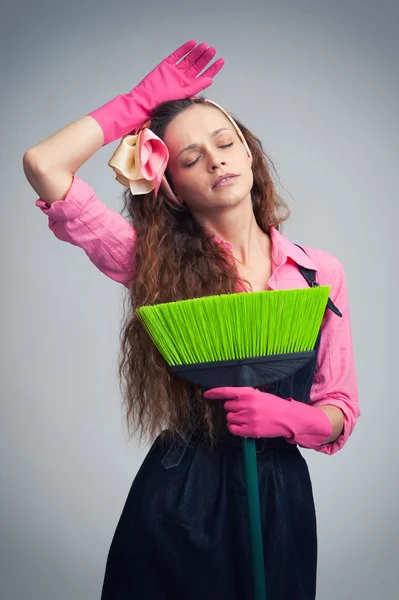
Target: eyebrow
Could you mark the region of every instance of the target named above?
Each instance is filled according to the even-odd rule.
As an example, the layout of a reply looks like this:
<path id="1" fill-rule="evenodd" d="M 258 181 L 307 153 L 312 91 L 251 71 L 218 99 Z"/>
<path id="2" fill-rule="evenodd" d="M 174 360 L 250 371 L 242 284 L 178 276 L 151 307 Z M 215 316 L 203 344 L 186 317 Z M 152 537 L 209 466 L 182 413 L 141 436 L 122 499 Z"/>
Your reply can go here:
<path id="1" fill-rule="evenodd" d="M 180 158 L 178 157 L 184 152 L 188 150 L 194 149 L 199 147 L 199 144 L 194 143 L 186 147 L 178 154 L 176 158 Z M 232 130 L 228 128 L 222 127 L 212 132 L 211 136 L 214 137 L 220 133 L 220 132 L 225 130 L 228 131 L 232 131 Z"/>

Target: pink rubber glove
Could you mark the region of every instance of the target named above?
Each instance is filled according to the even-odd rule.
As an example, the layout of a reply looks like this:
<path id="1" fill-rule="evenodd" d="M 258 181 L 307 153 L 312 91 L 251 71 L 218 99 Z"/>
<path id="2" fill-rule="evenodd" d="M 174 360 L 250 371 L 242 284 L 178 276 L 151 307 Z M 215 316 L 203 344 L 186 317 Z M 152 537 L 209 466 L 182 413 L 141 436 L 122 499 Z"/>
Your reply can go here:
<path id="1" fill-rule="evenodd" d="M 156 106 L 165 101 L 187 98 L 195 95 L 212 84 L 212 79 L 224 65 L 224 58 L 219 59 L 201 75 L 196 77 L 212 59 L 217 51 L 214 47 L 208 47 L 204 42 L 196 46 L 196 40 L 191 40 L 182 45 L 169 56 L 161 61 L 136 87 L 132 88 L 128 94 L 120 94 L 99 108 L 87 114 L 98 122 L 104 132 L 104 141 L 103 146 L 126 135 L 148 119 Z M 177 66 L 176 62 L 189 52 L 189 53 Z"/>
<path id="2" fill-rule="evenodd" d="M 332 425 L 327 415 L 321 409 L 296 401 L 291 398 L 285 399 L 278 396 L 260 391 L 251 387 L 224 387 L 222 388 L 214 388 L 205 392 L 204 397 L 211 399 L 226 399 L 224 406 L 227 411 L 227 427 L 232 434 L 252 438 L 284 437 L 289 442 L 306 448 L 317 449 L 332 433 Z"/>

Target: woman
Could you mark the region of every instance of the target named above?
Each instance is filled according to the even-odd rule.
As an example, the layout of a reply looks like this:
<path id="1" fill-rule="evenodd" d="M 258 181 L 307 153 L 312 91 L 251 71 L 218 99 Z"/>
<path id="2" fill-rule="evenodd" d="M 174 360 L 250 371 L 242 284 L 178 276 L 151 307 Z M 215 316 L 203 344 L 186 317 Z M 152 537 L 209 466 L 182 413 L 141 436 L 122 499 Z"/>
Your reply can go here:
<path id="1" fill-rule="evenodd" d="M 268 600 L 312 600 L 316 593 L 317 531 L 310 475 L 299 446 L 331 455 L 341 449 L 354 429 L 359 412 L 345 276 L 339 260 L 322 250 L 296 246 L 281 234 L 278 227 L 288 217 L 288 209 L 275 192 L 268 161 L 259 140 L 219 106 L 195 95 L 210 85 L 224 61 L 216 61 L 204 74 L 197 76 L 215 55 L 215 49 L 191 40 L 176 50 L 126 95 L 119 96 L 27 151 L 23 159 L 26 176 L 40 197 L 35 204 L 49 217 L 49 227 L 59 239 L 83 248 L 93 263 L 105 274 L 129 290 L 130 309 L 123 328 L 120 372 L 130 429 L 156 438 L 132 485 L 109 551 L 101 600 L 154 599 L 251 599 L 252 587 L 240 436 L 256 437 Z M 261 388 L 218 388 L 206 392 L 171 375 L 133 313 L 138 306 L 214 294 L 304 287 L 317 284 L 331 286 L 330 298 L 316 346 L 317 358 L 277 385 Z M 125 189 L 126 218 L 107 208 L 74 172 L 101 146 L 123 137 L 109 163 Z"/>

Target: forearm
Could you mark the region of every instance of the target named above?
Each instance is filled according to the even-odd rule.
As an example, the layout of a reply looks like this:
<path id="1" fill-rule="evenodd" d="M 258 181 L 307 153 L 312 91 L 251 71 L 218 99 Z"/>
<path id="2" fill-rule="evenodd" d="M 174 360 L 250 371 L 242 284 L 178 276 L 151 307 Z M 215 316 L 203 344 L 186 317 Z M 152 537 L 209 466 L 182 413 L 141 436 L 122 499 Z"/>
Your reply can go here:
<path id="1" fill-rule="evenodd" d="M 328 444 L 336 440 L 341 434 L 343 430 L 344 424 L 344 415 L 342 411 L 338 408 L 334 406 L 330 405 L 326 405 L 318 407 L 313 407 L 317 410 L 323 410 L 326 414 L 331 422 L 332 428 L 332 433 L 322 444 Z"/>
<path id="2" fill-rule="evenodd" d="M 50 202 L 63 199 L 72 182 L 72 175 L 103 145 L 103 133 L 101 128 L 95 120 L 87 115 L 68 125 L 25 152 L 23 159 L 23 167 L 25 175 L 30 184 L 43 201 Z"/>
<path id="3" fill-rule="evenodd" d="M 59 171 L 63 170 L 74 174 L 102 145 L 103 141 L 103 131 L 97 122 L 91 116 L 86 115 L 72 122 L 28 150 L 26 152 L 24 156 L 44 167 L 53 169 Z"/>

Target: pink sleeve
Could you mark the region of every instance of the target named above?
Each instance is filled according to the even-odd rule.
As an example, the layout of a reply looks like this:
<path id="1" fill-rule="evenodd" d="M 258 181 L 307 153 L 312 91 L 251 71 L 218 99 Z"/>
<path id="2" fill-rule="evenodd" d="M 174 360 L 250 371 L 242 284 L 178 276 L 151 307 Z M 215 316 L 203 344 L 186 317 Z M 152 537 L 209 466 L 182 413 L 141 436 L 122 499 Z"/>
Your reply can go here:
<path id="1" fill-rule="evenodd" d="M 134 229 L 124 217 L 101 202 L 92 188 L 77 176 L 73 174 L 73 181 L 64 199 L 48 204 L 40 198 L 35 203 L 48 217 L 48 225 L 50 229 L 58 239 L 68 242 L 83 249 L 93 264 L 103 273 L 115 281 L 121 283 L 127 287 L 133 277 L 134 271 L 133 263 L 136 234 Z"/>
<path id="2" fill-rule="evenodd" d="M 344 429 L 340 436 L 332 443 L 323 445 L 317 451 L 330 455 L 340 450 L 344 445 L 353 431 L 357 419 L 360 415 L 351 330 L 351 326 L 345 277 L 342 264 L 334 257 L 324 252 L 323 263 L 329 266 L 325 270 L 325 276 L 319 277 L 319 285 L 329 285 L 331 289 L 330 298 L 343 315 L 341 319 L 328 308 L 323 321 L 320 347 L 318 357 L 316 372 L 310 395 L 310 402 L 313 406 L 332 405 L 340 408 L 344 415 Z"/>

